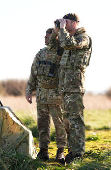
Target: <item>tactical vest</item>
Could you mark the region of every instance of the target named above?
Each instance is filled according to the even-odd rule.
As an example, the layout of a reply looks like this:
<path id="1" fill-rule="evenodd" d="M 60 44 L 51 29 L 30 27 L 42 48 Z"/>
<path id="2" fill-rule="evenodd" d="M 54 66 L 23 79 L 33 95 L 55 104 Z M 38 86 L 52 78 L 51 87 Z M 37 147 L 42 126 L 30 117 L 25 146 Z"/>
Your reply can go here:
<path id="1" fill-rule="evenodd" d="M 57 61 L 57 56 L 55 52 L 54 51 L 50 51 L 46 49 L 48 48 L 43 48 L 45 49 L 40 50 L 39 56 L 40 56 L 37 60 L 36 67 L 37 75 L 36 73 L 37 77 L 38 86 L 42 88 L 50 89 L 57 88 L 57 63 L 56 65 Z"/>

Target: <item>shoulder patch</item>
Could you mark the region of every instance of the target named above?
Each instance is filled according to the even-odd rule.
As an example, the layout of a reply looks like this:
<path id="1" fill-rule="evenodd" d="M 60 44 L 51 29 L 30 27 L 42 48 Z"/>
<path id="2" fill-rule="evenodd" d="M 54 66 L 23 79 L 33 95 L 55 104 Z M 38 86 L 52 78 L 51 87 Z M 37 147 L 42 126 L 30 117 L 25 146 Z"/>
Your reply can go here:
<path id="1" fill-rule="evenodd" d="M 81 41 L 82 43 L 82 37 L 78 37 L 80 38 L 76 38 L 76 41 L 78 45 Z"/>

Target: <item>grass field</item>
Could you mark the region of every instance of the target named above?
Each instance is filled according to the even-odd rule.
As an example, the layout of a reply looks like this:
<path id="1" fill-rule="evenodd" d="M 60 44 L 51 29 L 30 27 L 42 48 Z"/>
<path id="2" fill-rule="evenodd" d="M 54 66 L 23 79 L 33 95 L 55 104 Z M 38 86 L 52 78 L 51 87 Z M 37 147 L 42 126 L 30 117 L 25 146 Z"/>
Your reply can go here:
<path id="1" fill-rule="evenodd" d="M 29 158 L 22 155 L 10 155 L 6 154 L 1 155 L 0 161 L 1 165 L 0 166 L 0 170 L 4 169 L 15 170 L 23 169 L 24 170 L 37 170 L 41 169 L 60 170 L 64 169 L 71 170 L 109 170 L 111 169 L 111 100 L 106 97 L 107 96 L 101 95 L 96 96 L 90 95 L 86 95 L 84 98 L 84 102 L 85 108 L 84 115 L 86 127 L 86 149 L 85 154 L 83 160 L 77 160 L 71 164 L 69 165 L 64 166 L 60 164 L 55 162 L 54 160 L 56 153 L 57 147 L 56 149 L 55 135 L 53 123 L 51 123 L 51 142 L 49 146 L 49 151 L 50 161 L 44 162 L 42 162 L 36 159 L 37 160 L 32 160 Z M 31 105 L 26 102 L 25 97 L 16 97 L 10 96 L 12 97 L 1 97 L 2 102 L 6 106 L 10 106 L 12 109 L 16 114 L 23 122 L 25 124 L 32 130 L 37 151 L 39 151 L 38 144 L 38 135 L 36 123 L 36 117 L 37 119 L 36 110 L 36 105 L 35 96 L 33 99 L 33 104 Z M 65 156 L 67 153 L 67 146 L 65 149 Z"/>

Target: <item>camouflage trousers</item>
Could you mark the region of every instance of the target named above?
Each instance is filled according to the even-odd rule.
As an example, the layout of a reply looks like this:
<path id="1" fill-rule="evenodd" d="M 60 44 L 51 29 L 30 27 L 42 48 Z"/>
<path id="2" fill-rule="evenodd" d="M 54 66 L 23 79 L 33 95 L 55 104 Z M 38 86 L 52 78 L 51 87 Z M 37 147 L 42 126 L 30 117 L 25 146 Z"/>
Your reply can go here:
<path id="1" fill-rule="evenodd" d="M 84 154 L 85 148 L 85 128 L 83 112 L 84 107 L 83 102 L 83 94 L 79 93 L 66 93 L 62 96 L 63 102 L 63 114 L 65 127 L 67 132 L 68 142 L 68 146 L 74 155 L 75 154 Z"/>
<path id="2" fill-rule="evenodd" d="M 66 132 L 64 127 L 62 115 L 61 110 L 59 105 L 53 104 L 43 104 L 37 103 L 37 111 L 38 117 L 37 115 L 38 122 L 37 120 L 38 124 L 39 138 L 39 147 L 42 148 L 48 148 L 48 146 L 50 142 L 50 117 L 51 115 L 54 123 L 56 134 L 57 149 L 58 148 L 64 148 L 66 144 L 67 140 L 66 142 Z"/>

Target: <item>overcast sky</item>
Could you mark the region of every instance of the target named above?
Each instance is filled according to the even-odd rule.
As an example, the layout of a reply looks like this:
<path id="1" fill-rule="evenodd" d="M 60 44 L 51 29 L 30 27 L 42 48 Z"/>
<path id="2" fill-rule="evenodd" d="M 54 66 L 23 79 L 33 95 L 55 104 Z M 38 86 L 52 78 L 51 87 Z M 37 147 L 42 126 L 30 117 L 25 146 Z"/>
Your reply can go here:
<path id="1" fill-rule="evenodd" d="M 111 75 L 110 77 L 111 69 L 111 58 L 110 54 L 111 44 L 111 23 L 110 25 L 111 9 L 110 0 L 67 0 L 69 1 L 61 0 L 0 0 L 0 80 L 13 79 L 28 79 L 30 72 L 30 68 L 35 55 L 39 50 L 45 46 L 44 41 L 45 31 L 50 27 L 54 27 L 54 20 L 61 18 L 66 14 L 71 12 L 79 15 L 80 21 L 80 26 L 84 26 L 88 34 L 92 37 L 93 45 L 93 50 L 89 67 L 87 67 L 86 76 L 86 87 L 87 91 L 90 91 L 95 93 L 99 92 L 103 92 L 107 90 L 111 85 Z"/>

